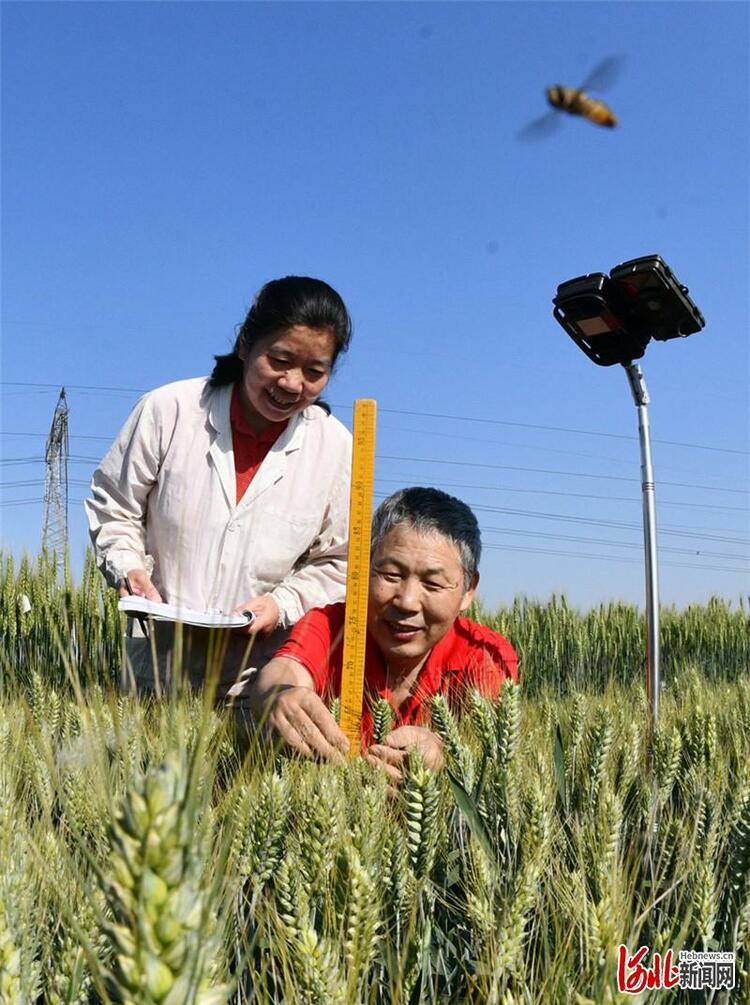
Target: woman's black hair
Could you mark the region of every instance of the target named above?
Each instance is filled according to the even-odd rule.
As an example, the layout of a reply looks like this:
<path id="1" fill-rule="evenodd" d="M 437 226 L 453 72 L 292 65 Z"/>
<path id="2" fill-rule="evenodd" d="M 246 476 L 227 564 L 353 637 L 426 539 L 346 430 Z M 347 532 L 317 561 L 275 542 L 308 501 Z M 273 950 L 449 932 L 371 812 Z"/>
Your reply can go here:
<path id="1" fill-rule="evenodd" d="M 240 348 L 248 351 L 260 340 L 298 325 L 316 329 L 328 329 L 334 337 L 333 363 L 348 348 L 352 332 L 351 318 L 342 299 L 334 289 L 323 281 L 311 277 L 289 276 L 266 283 L 260 290 L 240 329 L 232 353 L 214 356 L 216 362 L 209 381 L 212 386 L 218 387 L 238 382 L 243 376 L 243 363 L 239 355 Z"/>

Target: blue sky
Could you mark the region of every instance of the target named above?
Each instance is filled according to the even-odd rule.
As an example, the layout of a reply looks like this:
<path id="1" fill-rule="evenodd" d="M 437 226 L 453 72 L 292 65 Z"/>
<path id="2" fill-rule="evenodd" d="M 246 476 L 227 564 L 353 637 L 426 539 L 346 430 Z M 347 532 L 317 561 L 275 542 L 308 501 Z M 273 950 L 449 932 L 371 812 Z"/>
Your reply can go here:
<path id="1" fill-rule="evenodd" d="M 689 339 L 649 345 L 643 364 L 649 389 L 657 488 L 662 603 L 682 606 L 718 594 L 734 600 L 750 592 L 748 499 L 750 436 L 748 330 L 748 6 L 740 3 L 2 3 L 2 417 L 0 493 L 3 544 L 17 553 L 38 551 L 43 517 L 44 441 L 61 384 L 70 403 L 70 541 L 78 567 L 87 540 L 81 505 L 88 477 L 142 389 L 209 371 L 214 353 L 225 352 L 257 289 L 269 278 L 294 273 L 323 277 L 342 293 L 356 322 L 353 343 L 325 395 L 347 425 L 356 396 L 379 401 L 377 494 L 408 484 L 437 484 L 476 506 L 485 543 L 480 594 L 490 607 L 521 593 L 541 599 L 561 590 L 582 607 L 617 598 L 642 603 L 644 585 L 636 412 L 621 367 L 602 369 L 589 362 L 551 318 L 551 299 L 559 282 L 650 252 L 663 255 L 708 319 L 705 330 Z M 622 56 L 622 72 L 604 96 L 622 123 L 612 131 L 566 116 L 555 133 L 535 142 L 518 142 L 518 130 L 546 110 L 544 87 L 557 82 L 577 87 L 601 58 Z"/>

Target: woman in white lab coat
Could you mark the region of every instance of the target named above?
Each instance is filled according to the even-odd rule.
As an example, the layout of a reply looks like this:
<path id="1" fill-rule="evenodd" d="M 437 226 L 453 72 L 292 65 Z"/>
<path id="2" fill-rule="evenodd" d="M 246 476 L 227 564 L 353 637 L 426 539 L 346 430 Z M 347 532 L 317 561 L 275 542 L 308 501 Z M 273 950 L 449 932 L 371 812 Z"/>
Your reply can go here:
<path id="1" fill-rule="evenodd" d="M 117 590 L 198 610 L 253 611 L 256 621 L 247 631 L 233 630 L 224 637 L 219 673 L 219 695 L 241 692 L 241 672 L 263 665 L 305 611 L 344 599 L 351 440 L 349 432 L 318 400 L 351 336 L 351 320 L 341 297 L 323 281 L 304 277 L 288 277 L 267 283 L 255 298 L 230 354 L 217 357 L 212 375 L 164 385 L 141 398 L 92 479 L 92 497 L 84 504 L 100 569 Z M 126 667 L 129 683 L 148 688 L 164 686 L 169 678 L 173 635 L 160 626 L 157 640 L 160 674 L 155 676 L 147 640 L 137 637 L 128 641 Z M 208 632 L 193 630 L 183 666 L 194 685 L 205 680 Z"/>

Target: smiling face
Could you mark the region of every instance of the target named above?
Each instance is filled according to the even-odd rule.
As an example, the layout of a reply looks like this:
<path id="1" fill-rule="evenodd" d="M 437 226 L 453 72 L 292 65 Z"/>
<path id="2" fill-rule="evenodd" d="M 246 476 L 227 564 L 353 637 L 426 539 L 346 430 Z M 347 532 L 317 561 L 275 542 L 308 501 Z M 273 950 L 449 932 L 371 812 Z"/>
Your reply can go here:
<path id="1" fill-rule="evenodd" d="M 241 399 L 246 419 L 252 428 L 260 432 L 272 423 L 285 421 L 315 401 L 321 394 L 330 376 L 335 354 L 334 336 L 329 330 L 295 326 L 278 333 L 261 339 L 248 350 L 239 347 L 239 355 L 243 363 L 243 375 L 240 387 Z"/>
<path id="2" fill-rule="evenodd" d="M 464 584 L 464 571 L 457 546 L 437 531 L 425 534 L 402 522 L 388 532 L 373 555 L 370 579 L 368 615 L 368 630 L 377 643 L 392 673 L 403 676 L 422 664 L 433 647 L 446 635 L 459 613 L 472 603 L 478 580 L 478 573 L 474 574 L 467 590 Z"/>

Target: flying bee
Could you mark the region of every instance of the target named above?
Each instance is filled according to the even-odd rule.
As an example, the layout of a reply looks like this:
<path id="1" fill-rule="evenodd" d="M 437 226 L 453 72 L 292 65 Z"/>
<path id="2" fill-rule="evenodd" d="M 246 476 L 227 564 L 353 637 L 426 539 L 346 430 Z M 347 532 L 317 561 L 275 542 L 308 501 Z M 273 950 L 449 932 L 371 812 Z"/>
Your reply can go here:
<path id="1" fill-rule="evenodd" d="M 547 95 L 549 103 L 554 107 L 572 114 L 582 116 L 594 124 L 613 128 L 618 122 L 617 118 L 610 108 L 601 100 L 592 98 L 582 90 L 576 90 L 560 85 L 555 85 L 547 88 Z"/>
<path id="2" fill-rule="evenodd" d="M 580 116 L 597 125 L 609 127 L 618 125 L 618 118 L 604 101 L 590 96 L 587 92 L 591 90 L 604 90 L 612 84 L 619 73 L 622 63 L 622 57 L 614 56 L 601 61 L 591 72 L 579 88 L 571 88 L 558 84 L 546 88 L 546 97 L 556 111 L 549 112 L 528 124 L 518 135 L 521 140 L 537 139 L 548 134 L 560 125 L 557 110 Z"/>

